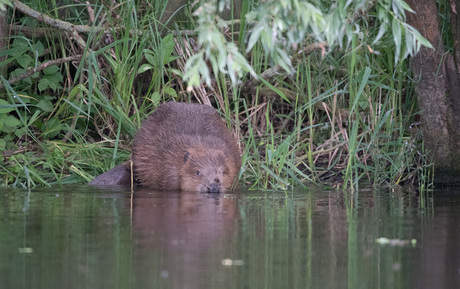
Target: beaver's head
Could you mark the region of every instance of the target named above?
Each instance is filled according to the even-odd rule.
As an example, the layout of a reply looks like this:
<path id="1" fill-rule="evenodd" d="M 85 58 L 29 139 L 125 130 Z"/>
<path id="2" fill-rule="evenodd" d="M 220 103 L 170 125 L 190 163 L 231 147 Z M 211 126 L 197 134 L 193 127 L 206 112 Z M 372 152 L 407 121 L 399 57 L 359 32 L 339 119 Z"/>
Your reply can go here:
<path id="1" fill-rule="evenodd" d="M 230 171 L 227 161 L 222 150 L 196 148 L 186 150 L 183 160 L 183 165 L 181 169 L 180 180 L 180 188 L 184 191 L 195 191 L 213 193 L 223 193 L 231 187 L 236 176 L 234 172 Z"/>

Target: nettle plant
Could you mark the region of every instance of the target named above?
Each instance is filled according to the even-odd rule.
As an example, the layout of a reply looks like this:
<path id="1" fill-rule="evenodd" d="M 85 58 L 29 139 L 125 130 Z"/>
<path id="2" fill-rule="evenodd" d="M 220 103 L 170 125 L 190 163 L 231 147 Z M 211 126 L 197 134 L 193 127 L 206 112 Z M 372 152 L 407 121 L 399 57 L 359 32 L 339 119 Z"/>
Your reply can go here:
<path id="1" fill-rule="evenodd" d="M 22 140 L 27 133 L 28 128 L 33 127 L 35 133 L 40 133 L 52 138 L 59 134 L 64 128 L 58 119 L 52 116 L 57 97 L 56 93 L 62 89 L 63 77 L 60 68 L 56 65 L 49 66 L 42 70 L 36 72 L 36 68 L 44 61 L 46 53 L 44 46 L 40 40 L 34 42 L 24 37 L 20 36 L 13 39 L 9 49 L 2 51 L 0 56 L 6 56 L 6 60 L 1 63 L 2 66 L 7 67 L 7 76 L 9 84 L 2 75 L 2 83 L 6 93 L 0 101 L 0 126 L 1 130 L 0 141 L 0 150 L 6 150 L 13 149 L 18 146 L 18 142 L 13 142 L 13 140 Z"/>

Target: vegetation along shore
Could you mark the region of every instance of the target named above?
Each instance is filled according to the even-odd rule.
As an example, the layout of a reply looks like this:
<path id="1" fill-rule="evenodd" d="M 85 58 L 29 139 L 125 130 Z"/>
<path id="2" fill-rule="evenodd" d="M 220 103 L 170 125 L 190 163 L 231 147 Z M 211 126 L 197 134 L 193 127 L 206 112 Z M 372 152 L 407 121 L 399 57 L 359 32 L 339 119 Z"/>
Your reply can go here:
<path id="1" fill-rule="evenodd" d="M 454 69 L 449 57 L 444 62 L 435 57 L 455 50 L 456 31 L 448 29 L 451 7 L 449 2 L 434 2 L 438 39 L 427 31 L 421 31 L 419 15 L 430 17 L 424 5 L 399 0 L 365 1 L 307 1 L 295 0 L 261 1 L 240 0 L 228 1 L 103 1 L 76 2 L 69 0 L 26 0 L 20 1 L 0 0 L 0 152 L 0 185 L 22 187 L 89 182 L 96 176 L 130 159 L 132 141 L 143 120 L 162 103 L 174 101 L 208 104 L 217 109 L 236 138 L 242 155 L 242 169 L 238 175 L 240 185 L 247 188 L 286 189 L 314 184 L 355 190 L 362 185 L 377 187 L 405 185 L 423 191 L 431 187 L 439 174 L 446 183 L 459 169 L 454 143 L 460 138 L 459 128 L 454 127 L 460 105 L 448 98 L 446 104 L 432 99 L 438 94 L 428 91 L 432 82 L 440 84 L 440 75 Z M 452 81 L 443 86 L 445 96 L 453 91 Z M 438 73 L 426 75 L 434 67 Z"/>

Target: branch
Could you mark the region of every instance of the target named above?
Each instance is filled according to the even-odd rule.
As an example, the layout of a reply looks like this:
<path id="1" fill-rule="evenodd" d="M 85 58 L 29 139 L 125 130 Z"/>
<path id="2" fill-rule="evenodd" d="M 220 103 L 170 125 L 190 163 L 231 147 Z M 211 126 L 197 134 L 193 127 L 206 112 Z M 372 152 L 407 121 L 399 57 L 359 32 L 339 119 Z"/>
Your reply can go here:
<path id="1" fill-rule="evenodd" d="M 30 76 L 37 72 L 41 71 L 51 66 L 61 64 L 67 62 L 76 61 L 81 60 L 82 56 L 83 55 L 75 55 L 77 56 L 72 56 L 64 58 L 56 59 L 42 64 L 35 68 L 30 68 L 26 70 L 26 72 L 15 78 L 11 78 L 8 82 L 10 85 L 13 84 Z M 4 87 L 4 86 L 1 82 L 0 85 L 0 89 Z"/>
<path id="2" fill-rule="evenodd" d="M 101 27 L 92 27 L 85 25 L 74 25 L 68 22 L 52 18 L 44 14 L 34 10 L 28 6 L 17 0 L 14 3 L 16 9 L 19 11 L 51 26 L 67 32 L 69 36 L 75 40 L 82 50 L 84 50 L 86 46 L 86 42 L 82 39 L 78 33 L 84 32 L 87 33 L 91 30 L 98 32 L 104 31 Z"/>
<path id="3" fill-rule="evenodd" d="M 23 33 L 25 36 L 30 37 L 43 37 L 48 36 L 55 37 L 59 35 L 65 35 L 65 32 L 57 29 L 56 28 L 34 27 L 27 27 L 29 26 L 10 24 L 8 30 L 12 32 L 12 34 L 16 34 Z"/>
<path id="4" fill-rule="evenodd" d="M 74 25 L 68 22 L 52 18 L 51 17 L 32 9 L 28 6 L 17 0 L 14 3 L 15 8 L 19 11 L 51 26 L 71 33 L 74 29 L 75 30 L 80 33 L 87 33 L 91 31 L 99 32 L 104 30 L 100 27 L 93 27 L 86 25 Z"/>

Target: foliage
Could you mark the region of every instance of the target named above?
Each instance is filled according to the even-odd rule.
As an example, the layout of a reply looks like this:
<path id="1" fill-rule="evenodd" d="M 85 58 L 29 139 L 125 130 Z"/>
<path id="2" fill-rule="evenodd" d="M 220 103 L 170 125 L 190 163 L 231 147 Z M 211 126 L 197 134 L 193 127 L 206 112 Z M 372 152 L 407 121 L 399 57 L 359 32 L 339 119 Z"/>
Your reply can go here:
<path id="1" fill-rule="evenodd" d="M 211 86 L 211 74 L 207 62 L 209 61 L 214 72 L 221 71 L 219 72 L 227 73 L 234 84 L 243 76 L 246 71 L 250 72 L 255 76 L 254 72 L 251 66 L 239 51 L 235 43 L 227 41 L 220 30 L 228 27 L 223 19 L 216 14 L 216 1 L 205 1 L 197 9 L 194 14 L 197 18 L 197 24 L 199 27 L 197 41 L 198 46 L 202 48 L 194 53 L 186 63 L 184 79 L 188 83 L 189 87 L 198 85 L 200 82 L 200 78 L 204 79 L 207 85 Z"/>
<path id="2" fill-rule="evenodd" d="M 247 41 L 246 53 L 251 51 L 257 43 L 261 42 L 268 59 L 273 63 L 279 65 L 286 71 L 291 72 L 293 69 L 288 48 L 303 46 L 305 41 L 320 43 L 325 47 L 332 49 L 337 45 L 341 47 L 350 45 L 353 38 L 357 36 L 362 43 L 373 46 L 387 33 L 392 33 L 395 50 L 395 63 L 408 56 L 416 54 L 422 45 L 432 48 L 431 44 L 417 31 L 405 22 L 405 11 L 414 12 L 403 0 L 359 1 L 336 1 L 335 5 L 330 4 L 324 5 L 298 0 L 267 1 L 246 15 L 247 21 L 252 30 Z M 227 42 L 219 30 L 228 26 L 216 13 L 216 2 L 220 2 L 219 8 L 226 7 L 221 3 L 229 1 L 215 1 L 205 1 L 196 12 L 198 28 L 198 45 L 202 48 L 187 62 L 185 78 L 191 86 L 199 84 L 198 75 L 209 85 L 211 76 L 205 61 L 211 61 L 213 70 L 228 74 L 234 85 L 246 71 L 255 74 L 251 66 L 247 63 L 243 55 L 237 51 L 233 42 Z M 376 12 L 374 26 L 379 28 L 378 33 L 365 36 L 368 16 L 366 13 L 374 4 Z"/>
<path id="3" fill-rule="evenodd" d="M 159 41 L 158 46 L 154 50 L 148 49 L 144 49 L 144 53 L 145 59 L 149 63 L 143 64 L 139 67 L 138 72 L 140 74 L 150 70 L 152 71 L 152 77 L 151 86 L 148 92 L 153 91 L 151 98 L 154 103 L 159 104 L 162 95 L 169 96 L 174 98 L 178 96 L 175 90 L 169 87 L 164 87 L 163 86 L 161 96 L 158 90 L 164 85 L 162 76 L 164 75 L 166 71 L 173 73 L 181 74 L 181 72 L 177 70 L 169 69 L 164 70 L 165 66 L 169 65 L 173 61 L 177 59 L 177 56 L 173 56 L 173 54 L 175 43 L 172 34 L 169 34 Z"/>
<path id="4" fill-rule="evenodd" d="M 0 0 L 0 11 L 5 11 L 7 6 L 13 7 L 13 6 L 10 0 Z"/>
<path id="5" fill-rule="evenodd" d="M 0 176 L 2 184 L 20 186 L 83 182 L 129 159 L 130 142 L 144 117 L 163 101 L 196 101 L 216 106 L 239 138 L 243 156 L 243 168 L 240 174 L 242 184 L 254 188 L 279 189 L 302 186 L 308 183 L 322 183 L 356 189 L 360 183 L 368 183 L 374 186 L 408 184 L 426 188 L 430 185 L 431 170 L 430 161 L 426 159 L 418 129 L 408 129 L 417 119 L 417 107 L 405 58 L 427 42 L 404 22 L 404 13 L 410 9 L 401 1 L 317 1 L 314 5 L 305 1 L 270 1 L 261 3 L 243 0 L 240 21 L 219 17 L 234 14 L 218 11 L 232 6 L 217 6 L 215 1 L 206 1 L 200 6 L 187 7 L 184 18 L 191 21 L 173 31 L 159 23 L 167 1 L 142 2 L 128 1 L 116 6 L 107 6 L 103 3 L 79 5 L 70 0 L 60 8 L 42 1 L 29 1 L 30 8 L 73 25 L 76 30 L 68 31 L 28 15 L 8 10 L 13 23 L 25 27 L 32 25 L 39 34 L 20 32 L 9 37 L 9 48 L 0 51 L 1 66 L 8 72 L 2 75 L 0 95 L 0 148 L 2 152 Z"/>

